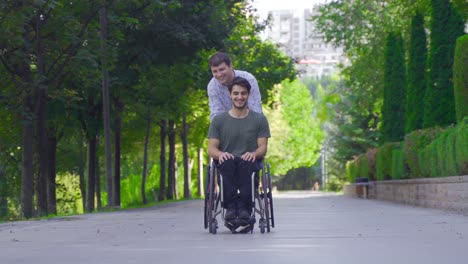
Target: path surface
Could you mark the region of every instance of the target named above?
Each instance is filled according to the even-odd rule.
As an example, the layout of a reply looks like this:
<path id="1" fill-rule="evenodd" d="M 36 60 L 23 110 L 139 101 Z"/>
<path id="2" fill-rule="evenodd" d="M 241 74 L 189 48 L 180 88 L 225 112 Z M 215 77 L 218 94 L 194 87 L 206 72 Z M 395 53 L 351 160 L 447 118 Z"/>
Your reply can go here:
<path id="1" fill-rule="evenodd" d="M 107 213 L 81 215 L 50 220 L 16 222 L 0 224 L 0 264 L 32 263 L 36 264 L 71 263 L 121 264 L 126 263 L 220 263 L 227 264 L 268 263 L 406 263 L 416 264 L 441 263 L 468 263 L 468 217 L 437 210 L 413 207 L 372 200 L 367 200 L 310 192 L 277 193 L 274 197 L 276 227 L 270 233 L 260 234 L 257 224 L 253 234 L 232 234 L 221 224 L 215 236 L 203 228 L 203 204 L 202 200 L 179 202 L 149 208 Z"/>

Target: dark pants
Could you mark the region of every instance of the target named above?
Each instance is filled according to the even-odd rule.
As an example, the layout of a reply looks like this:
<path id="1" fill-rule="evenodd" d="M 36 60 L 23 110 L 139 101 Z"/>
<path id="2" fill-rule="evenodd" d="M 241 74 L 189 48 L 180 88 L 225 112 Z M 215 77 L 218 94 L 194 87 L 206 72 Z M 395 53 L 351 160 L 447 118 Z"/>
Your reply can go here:
<path id="1" fill-rule="evenodd" d="M 218 168 L 219 172 L 222 176 L 223 180 L 223 184 L 224 206 L 226 207 L 232 204 L 236 204 L 250 210 L 252 206 L 252 173 L 256 170 L 256 166 L 254 162 L 245 161 L 238 157 L 234 159 L 230 159 L 225 161 L 221 164 L 218 163 Z"/>

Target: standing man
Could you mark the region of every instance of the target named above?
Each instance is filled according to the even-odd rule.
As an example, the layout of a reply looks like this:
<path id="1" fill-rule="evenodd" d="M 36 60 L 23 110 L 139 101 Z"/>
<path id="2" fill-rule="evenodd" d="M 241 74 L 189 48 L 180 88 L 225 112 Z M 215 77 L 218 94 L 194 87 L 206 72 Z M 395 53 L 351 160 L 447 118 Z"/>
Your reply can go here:
<path id="1" fill-rule="evenodd" d="M 256 78 L 248 72 L 239 70 L 234 70 L 230 58 L 226 53 L 221 52 L 217 52 L 209 58 L 209 64 L 213 77 L 208 84 L 207 88 L 209 100 L 210 116 L 210 121 L 216 115 L 230 110 L 232 105 L 228 88 L 236 76 L 237 77 L 243 77 L 250 83 L 251 89 L 248 104 L 249 109 L 258 113 L 262 113 L 261 97 L 259 87 Z"/>
<path id="2" fill-rule="evenodd" d="M 249 219 L 252 211 L 252 186 L 251 177 L 253 172 L 257 170 L 256 164 L 256 160 L 263 159 L 267 151 L 268 138 L 270 137 L 270 133 L 268 121 L 264 115 L 250 110 L 247 106 L 250 97 L 251 85 L 245 78 L 239 77 L 235 77 L 228 88 L 232 106 L 229 111 L 214 116 L 210 125 L 208 136 L 208 153 L 216 162 L 219 172 L 222 176 L 223 180 L 224 207 L 227 208 L 224 219 L 228 221 L 237 217 L 241 219 Z"/>

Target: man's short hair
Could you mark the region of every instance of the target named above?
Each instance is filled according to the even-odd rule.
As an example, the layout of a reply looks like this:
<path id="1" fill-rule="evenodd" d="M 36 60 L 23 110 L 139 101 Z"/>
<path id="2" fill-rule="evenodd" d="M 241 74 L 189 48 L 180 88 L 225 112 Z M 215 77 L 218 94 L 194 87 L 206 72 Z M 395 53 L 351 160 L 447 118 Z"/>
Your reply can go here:
<path id="1" fill-rule="evenodd" d="M 250 95 L 251 86 L 248 80 L 242 77 L 235 77 L 232 82 L 228 87 L 230 94 L 232 91 L 232 89 L 234 85 L 238 85 L 247 89 L 247 91 Z"/>
<path id="2" fill-rule="evenodd" d="M 232 65 L 231 64 L 231 60 L 228 54 L 227 54 L 223 52 L 217 52 L 211 56 L 208 61 L 210 67 L 213 67 L 218 66 L 223 63 L 224 63 L 228 66 Z"/>

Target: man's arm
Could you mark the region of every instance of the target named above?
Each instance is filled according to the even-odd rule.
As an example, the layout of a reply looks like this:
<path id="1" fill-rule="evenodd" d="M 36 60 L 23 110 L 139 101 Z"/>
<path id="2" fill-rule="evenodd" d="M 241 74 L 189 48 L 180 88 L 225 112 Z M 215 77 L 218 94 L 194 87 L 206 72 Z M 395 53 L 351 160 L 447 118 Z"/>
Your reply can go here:
<path id="1" fill-rule="evenodd" d="M 214 159 L 219 161 L 219 163 L 223 163 L 225 160 L 230 159 L 234 159 L 234 156 L 230 153 L 219 150 L 219 139 L 215 138 L 209 138 L 208 141 L 208 155 Z"/>
<path id="2" fill-rule="evenodd" d="M 255 160 L 259 160 L 264 158 L 267 152 L 268 138 L 258 138 L 257 141 L 257 149 L 253 152 L 247 152 L 243 154 L 241 158 L 244 160 L 250 161 L 254 162 Z"/>

